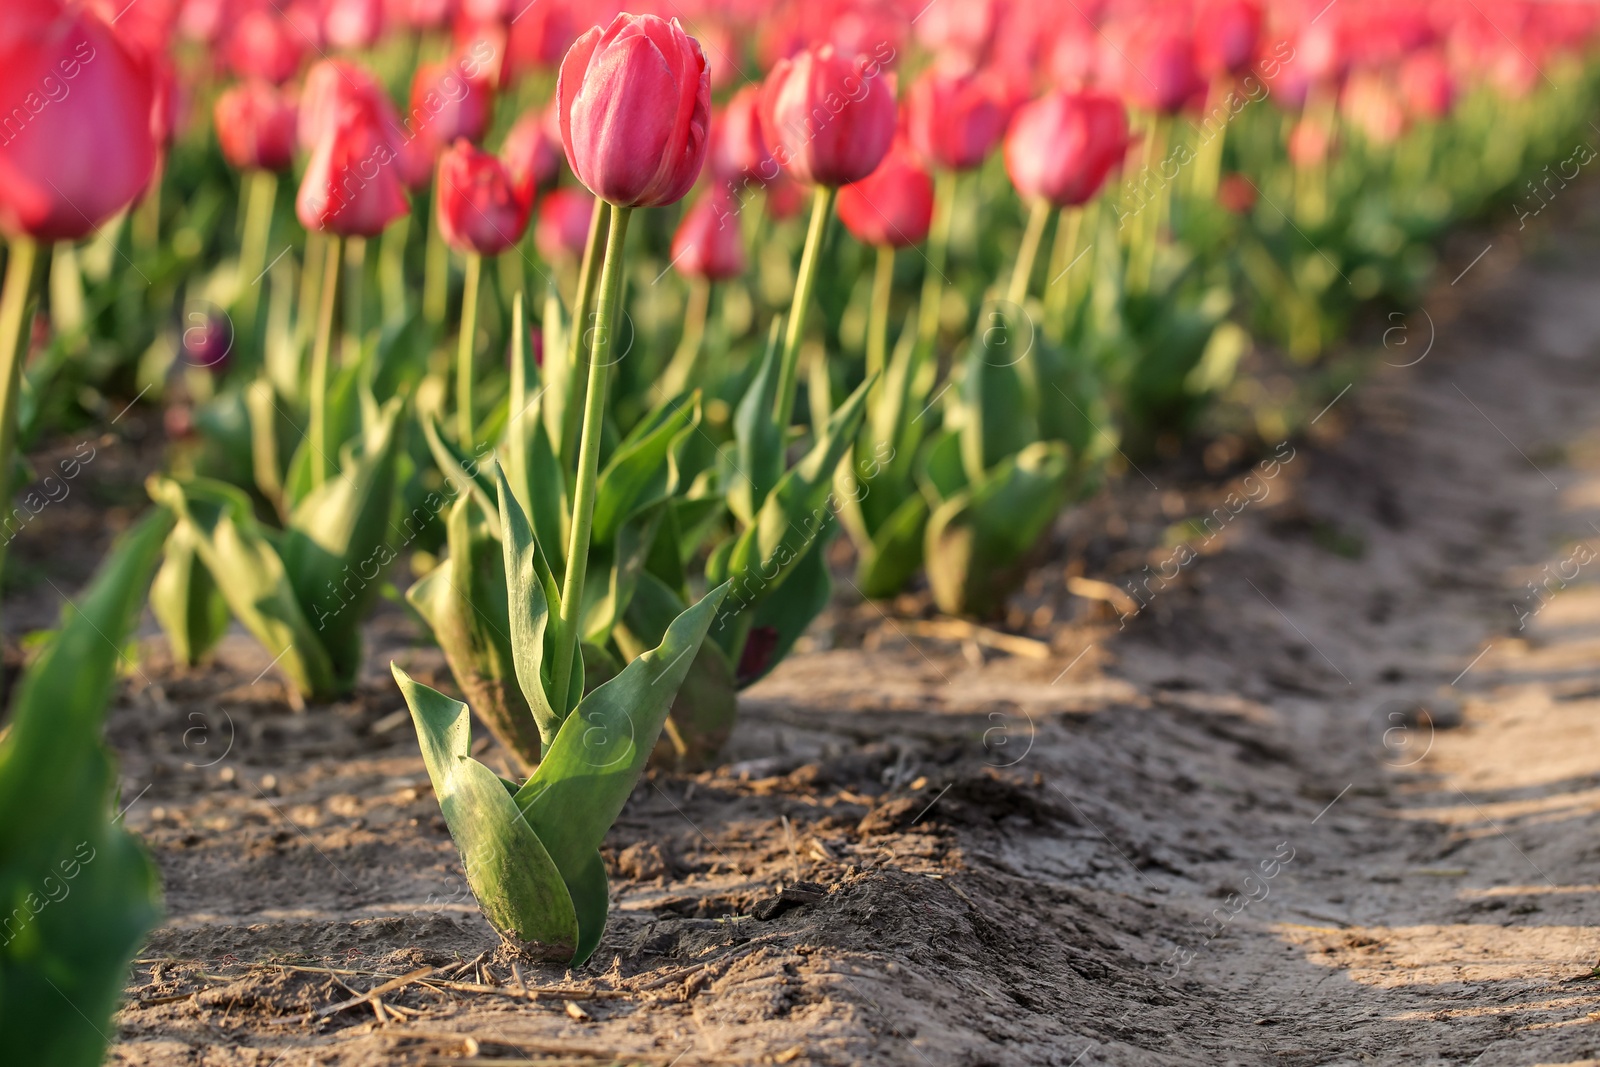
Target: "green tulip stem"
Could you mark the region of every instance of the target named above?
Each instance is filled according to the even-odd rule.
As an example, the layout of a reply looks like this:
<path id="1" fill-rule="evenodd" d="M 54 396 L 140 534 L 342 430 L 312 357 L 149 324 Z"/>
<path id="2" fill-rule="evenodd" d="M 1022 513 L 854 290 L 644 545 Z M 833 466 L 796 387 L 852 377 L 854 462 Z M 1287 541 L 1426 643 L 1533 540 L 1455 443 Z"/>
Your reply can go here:
<path id="1" fill-rule="evenodd" d="M 31 293 L 37 246 L 30 237 L 20 236 L 12 238 L 3 287 L 0 291 L 0 391 L 0 473 L 0 503 L 9 509 L 11 498 L 11 473 L 13 469 L 19 416 L 18 410 L 24 361 L 27 350 L 27 303 Z M 0 564 L 4 559 L 5 543 L 0 541 Z"/>
<path id="2" fill-rule="evenodd" d="M 326 483 L 332 464 L 329 451 L 332 443 L 328 440 L 328 399 L 332 340 L 337 303 L 343 242 L 337 234 L 326 234 L 325 239 L 326 252 L 323 273 L 323 280 L 310 373 L 310 433 L 312 482 L 315 487 Z"/>
<path id="3" fill-rule="evenodd" d="M 886 364 L 890 311 L 897 250 L 892 245 L 879 245 L 877 249 L 865 353 L 867 376 L 877 376 L 881 380 Z"/>
<path id="4" fill-rule="evenodd" d="M 570 462 L 578 443 L 579 425 L 577 415 L 579 398 L 585 388 L 584 340 L 590 338 L 589 327 L 594 296 L 605 251 L 610 218 L 610 204 L 596 197 L 585 249 L 582 259 L 569 332 L 566 371 L 566 394 L 563 406 L 562 438 L 558 445 L 558 456 L 571 467 Z"/>
<path id="5" fill-rule="evenodd" d="M 314 327 L 314 317 L 312 310 L 318 306 L 318 295 L 322 289 L 320 269 L 325 259 L 325 244 L 328 238 L 322 231 L 312 230 L 307 232 L 300 263 L 298 300 L 295 305 L 295 352 L 303 352 L 312 339 L 311 331 Z"/>
<path id="6" fill-rule="evenodd" d="M 812 215 L 795 285 L 793 302 L 787 325 L 787 332 L 780 367 L 779 385 L 775 413 L 780 431 L 786 432 L 792 420 L 798 381 L 799 350 L 804 334 L 806 314 L 813 295 L 824 239 L 837 191 L 833 186 L 817 185 L 814 195 Z"/>
<path id="7" fill-rule="evenodd" d="M 929 350 L 938 337 L 942 302 L 946 280 L 944 273 L 948 260 L 948 250 L 952 233 L 955 201 L 958 190 L 958 175 L 955 171 L 939 170 L 935 179 L 935 212 L 927 248 L 927 270 L 924 276 L 918 326 L 918 345 L 925 350 Z"/>
<path id="8" fill-rule="evenodd" d="M 1073 306 L 1074 289 L 1072 275 L 1078 260 L 1080 240 L 1083 232 L 1086 209 L 1081 205 L 1062 209 L 1058 219 L 1049 265 L 1049 278 L 1045 290 L 1046 325 L 1055 340 L 1063 339 L 1066 325 L 1063 320 Z"/>
<path id="9" fill-rule="evenodd" d="M 1047 199 L 1039 198 L 1032 205 L 1013 271 L 1007 296 L 1009 301 L 1020 308 L 1026 299 L 1037 256 L 1041 246 L 1043 236 L 1053 210 L 1051 203 Z"/>
<path id="10" fill-rule="evenodd" d="M 660 400 L 674 399 L 689 388 L 696 379 L 696 369 L 704 344 L 712 287 L 710 280 L 696 277 L 691 279 L 680 341 L 668 366 L 663 374 L 657 395 Z"/>
<path id="11" fill-rule="evenodd" d="M 259 314 L 261 292 L 278 185 L 277 175 L 270 171 L 258 169 L 247 173 L 245 180 L 245 220 L 241 243 L 237 284 L 239 304 L 239 326 L 247 339 L 246 353 L 251 359 L 258 358 Z"/>
<path id="12" fill-rule="evenodd" d="M 1145 149 L 1146 168 L 1140 175 L 1139 184 L 1151 193 L 1149 201 L 1140 205 L 1129 245 L 1126 290 L 1131 294 L 1142 296 L 1149 291 L 1153 279 L 1157 248 L 1162 230 L 1166 223 L 1172 197 L 1171 181 L 1165 177 L 1164 169 L 1173 126 L 1172 117 L 1154 114 L 1151 118 Z"/>
<path id="13" fill-rule="evenodd" d="M 342 339 L 341 350 L 341 364 L 346 367 L 360 362 L 363 331 L 363 307 L 365 288 L 365 269 L 367 250 L 366 237 L 352 236 L 345 240 L 344 270 L 345 274 L 345 288 L 341 310 Z"/>
<path id="14" fill-rule="evenodd" d="M 465 283 L 461 310 L 456 369 L 457 373 L 456 406 L 457 428 L 457 442 L 463 449 L 471 451 L 475 426 L 473 414 L 474 358 L 482 265 L 482 254 L 470 251 L 466 256 Z"/>
<path id="15" fill-rule="evenodd" d="M 552 703 L 564 713 L 570 710 L 569 692 L 581 625 L 584 585 L 593 524 L 599 454 L 606 408 L 609 365 L 615 360 L 612 350 L 622 299 L 624 272 L 624 245 L 632 209 L 613 205 L 597 302 L 580 445 L 578 472 L 573 503 L 571 534 L 562 589 Z"/>
<path id="16" fill-rule="evenodd" d="M 424 257 L 423 310 L 424 321 L 432 329 L 434 338 L 438 337 L 444 326 L 447 313 L 449 282 L 449 250 L 444 242 L 437 218 L 437 196 L 431 199 L 429 218 L 426 227 L 426 240 Z"/>
<path id="17" fill-rule="evenodd" d="M 406 321 L 409 298 L 406 275 L 406 253 L 413 225 L 412 215 L 404 214 L 384 230 L 380 247 L 377 271 L 383 322 L 385 326 L 398 326 Z"/>

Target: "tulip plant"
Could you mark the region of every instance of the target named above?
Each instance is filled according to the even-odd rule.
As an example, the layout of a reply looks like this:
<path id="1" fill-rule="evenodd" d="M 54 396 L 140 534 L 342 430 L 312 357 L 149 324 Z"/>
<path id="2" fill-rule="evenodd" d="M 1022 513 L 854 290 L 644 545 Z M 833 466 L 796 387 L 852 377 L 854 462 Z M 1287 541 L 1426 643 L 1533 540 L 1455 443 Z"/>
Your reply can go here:
<path id="1" fill-rule="evenodd" d="M 1313 11 L 1275 0 L 1010 5 L 998 20 L 984 1 L 952 19 L 848 0 L 816 13 L 683 1 L 733 52 L 713 64 L 677 22 L 616 12 L 585 0 L 561 0 L 572 26 L 490 4 L 272 4 L 218 5 L 29 0 L 0 10 L 0 230 L 0 499 L 25 480 L 19 454 L 46 432 L 118 419 L 128 396 L 159 405 L 172 451 L 146 485 L 158 506 L 19 688 L 12 732 L 0 741 L 0 805 L 34 788 L 33 756 L 57 768 L 92 751 L 84 729 L 39 748 L 37 720 L 88 620 L 115 634 L 159 550 L 149 601 L 180 666 L 202 660 L 234 619 L 261 642 L 299 701 L 348 695 L 364 675 L 362 626 L 400 573 L 416 576 L 402 600 L 441 649 L 463 703 L 394 671 L 472 887 L 497 930 L 551 959 L 579 963 L 596 950 L 608 906 L 599 846 L 647 761 L 681 770 L 713 761 L 736 723 L 740 692 L 775 670 L 834 597 L 925 593 L 941 612 L 994 619 L 1049 546 L 1058 516 L 1121 469 L 1227 424 L 1274 441 L 1301 429 L 1325 401 L 1313 389 L 1260 389 L 1257 373 L 1310 380 L 1365 308 L 1414 305 L 1450 225 L 1497 210 L 1529 223 L 1590 164 L 1600 7 L 1512 0 L 1447 16 L 1425 0 L 1348 0 Z M 59 808 L 64 822 L 103 842 L 126 891 L 103 890 L 110 930 L 80 956 L 97 977 L 84 1003 L 110 1010 L 109 968 L 152 915 L 143 863 L 103 821 L 99 786 Z M 0 948 L 6 990 L 56 964 L 22 932 Z M 59 705 L 94 726 L 110 666 L 95 659 Z M 498 741 L 509 781 L 470 756 L 473 716 Z M 0 1000 L 0 1046 L 49 1016 Z M 65 909 L 41 914 L 38 929 L 66 938 Z M 50 858 L 25 826 L 27 862 Z M 0 849 L 0 886 L 20 886 Z"/>
<path id="2" fill-rule="evenodd" d="M 626 523 L 659 462 L 610 467 L 602 484 L 599 466 L 610 364 L 622 300 L 626 236 L 634 209 L 672 204 L 687 194 L 704 159 L 710 85 L 704 55 L 675 22 L 621 14 L 605 31 L 595 28 L 578 41 L 563 63 L 558 94 L 563 137 L 574 172 L 609 208 L 609 228 L 598 290 L 563 573 L 552 570 L 552 530 L 536 532 L 502 472 L 498 482 L 499 574 L 475 552 L 465 500 L 453 512 L 450 571 L 414 593 L 414 602 L 433 605 L 465 583 L 498 613 L 503 580 L 506 632 L 518 693 L 497 686 L 490 719 L 511 742 L 538 730 L 538 765 L 523 784 L 505 782 L 470 756 L 469 707 L 417 683 L 397 667 L 393 671 L 413 715 L 430 778 L 483 912 L 502 934 L 542 955 L 580 964 L 598 947 L 610 900 L 598 846 L 633 789 L 727 590 L 719 586 L 670 622 L 654 646 L 587 693 L 582 643 L 588 631 L 588 571 L 592 542 L 611 523 Z M 478 605 L 471 601 L 433 611 L 439 624 Z M 618 456 L 659 455 L 648 437 Z M 534 458 L 555 453 L 532 432 Z M 553 487 L 527 483 L 529 498 Z M 512 750 L 531 757 L 530 743 Z M 614 602 L 619 578 L 607 585 Z"/>

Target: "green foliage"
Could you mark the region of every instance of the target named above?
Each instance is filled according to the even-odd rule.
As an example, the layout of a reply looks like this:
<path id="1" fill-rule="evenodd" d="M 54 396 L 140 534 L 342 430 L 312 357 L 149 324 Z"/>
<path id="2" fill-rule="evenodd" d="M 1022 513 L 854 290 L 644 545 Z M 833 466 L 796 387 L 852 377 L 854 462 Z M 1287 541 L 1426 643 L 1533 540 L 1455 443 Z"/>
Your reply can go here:
<path id="1" fill-rule="evenodd" d="M 609 906 L 606 879 L 598 848 L 641 775 L 674 699 L 700 647 L 725 591 L 718 588 L 669 625 L 660 645 L 641 655 L 581 700 L 561 725 L 533 776 L 515 790 L 472 756 L 468 706 L 417 683 L 397 667 L 392 669 L 413 714 L 427 768 L 447 824 L 463 858 L 468 880 L 487 918 L 503 935 L 553 960 L 581 966 L 599 944 Z"/>
<path id="2" fill-rule="evenodd" d="M 219 595 L 230 611 L 277 659 L 277 665 L 300 694 L 322 700 L 342 696 L 354 687 L 361 664 L 360 627 L 397 552 L 388 544 L 389 524 L 397 495 L 397 458 L 403 442 L 402 403 L 397 399 L 386 403 L 361 437 L 341 448 L 339 475 L 290 499 L 287 525 L 281 531 L 260 524 L 247 494 L 225 483 L 199 478 L 185 482 L 154 475 L 147 484 L 152 498 L 171 509 L 178 522 L 155 595 L 158 618 L 178 655 L 189 658 L 202 653 L 217 634 L 215 596 Z"/>
<path id="3" fill-rule="evenodd" d="M 62 1067 L 93 1067 L 102 1061 L 129 963 L 160 912 L 157 873 L 138 841 L 114 817 L 115 771 L 102 739 L 103 719 L 117 674 L 123 641 L 132 629 L 172 519 L 165 509 L 154 510 L 118 541 L 79 605 L 65 609 L 60 632 L 18 681 L 8 728 L 0 742 L 0 1047 L 33 1063 Z"/>

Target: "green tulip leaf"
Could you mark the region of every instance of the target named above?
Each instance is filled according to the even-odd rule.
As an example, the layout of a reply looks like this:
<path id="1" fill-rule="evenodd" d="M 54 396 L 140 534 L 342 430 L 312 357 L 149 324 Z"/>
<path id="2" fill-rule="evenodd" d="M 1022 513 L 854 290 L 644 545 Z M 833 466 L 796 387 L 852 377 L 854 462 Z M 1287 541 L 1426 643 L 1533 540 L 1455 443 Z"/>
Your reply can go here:
<path id="1" fill-rule="evenodd" d="M 163 562 L 152 584 L 149 598 L 152 609 L 168 640 L 175 662 L 191 667 L 204 659 L 226 631 L 230 616 L 227 604 L 210 573 L 199 556 L 197 540 L 192 525 L 180 524 L 167 538 Z"/>
<path id="2" fill-rule="evenodd" d="M 508 604 L 516 607 L 509 612 L 509 639 L 517 679 L 546 748 L 558 737 L 569 701 L 549 691 L 553 683 L 553 667 L 548 655 L 560 646 L 555 631 L 561 622 L 551 607 L 559 608 L 560 594 L 553 575 L 502 470 L 497 468 L 500 524 Z M 581 679 L 582 668 L 575 668 L 574 675 Z"/>
<path id="3" fill-rule="evenodd" d="M 1064 503 L 1069 460 L 1066 447 L 1058 442 L 1037 442 L 996 466 L 978 483 L 935 508 L 928 520 L 925 545 L 927 572 L 937 605 L 944 613 L 989 616 L 1003 607 L 1006 596 L 1025 578 L 1028 557 L 1053 522 Z"/>
<path id="4" fill-rule="evenodd" d="M 102 1062 L 132 958 L 161 913 L 157 870 L 138 841 L 113 818 L 116 771 L 102 739 L 104 718 L 122 656 L 122 644 L 133 627 L 173 516 L 164 508 L 150 513 L 117 541 L 86 595 L 63 613 L 63 627 L 16 684 L 8 729 L 0 741 L 0 1047 L 26 1062 L 63 1067 L 95 1067 Z"/>
<path id="5" fill-rule="evenodd" d="M 450 556 L 408 590 L 407 599 L 429 624 L 471 709 L 502 745 L 516 757 L 524 773 L 530 773 L 542 754 L 542 741 L 535 719 L 516 680 L 502 547 L 483 522 L 474 521 L 475 501 L 463 495 L 451 509 L 447 525 Z"/>
<path id="6" fill-rule="evenodd" d="M 334 668 L 320 637 L 339 608 L 336 600 L 328 602 L 320 628 L 307 620 L 276 544 L 256 522 L 248 496 L 229 485 L 201 478 L 184 485 L 157 475 L 148 482 L 151 498 L 171 509 L 181 525 L 189 526 L 196 550 L 233 614 L 276 658 L 276 665 L 300 693 L 320 696 L 338 693 Z"/>
<path id="7" fill-rule="evenodd" d="M 514 799 L 577 897 L 575 883 L 630 795 L 657 740 L 670 707 L 727 590 L 720 586 L 679 616 L 668 628 L 659 646 L 631 661 L 618 675 L 595 689 L 578 704 L 561 728 L 534 775 L 521 788 Z"/>
<path id="8" fill-rule="evenodd" d="M 895 596 L 907 586 L 923 563 L 924 537 L 930 509 L 924 496 L 917 494 L 906 498 L 877 530 L 868 549 L 862 553 L 857 570 L 856 582 L 862 595 L 870 599 L 885 599 Z"/>
<path id="9" fill-rule="evenodd" d="M 485 916 L 499 932 L 552 959 L 571 959 L 580 942 L 579 922 L 568 883 L 500 778 L 470 755 L 471 733 L 469 707 L 415 681 L 396 665 L 390 667 L 411 712 L 427 770 L 447 825 L 460 853 L 468 882 Z"/>

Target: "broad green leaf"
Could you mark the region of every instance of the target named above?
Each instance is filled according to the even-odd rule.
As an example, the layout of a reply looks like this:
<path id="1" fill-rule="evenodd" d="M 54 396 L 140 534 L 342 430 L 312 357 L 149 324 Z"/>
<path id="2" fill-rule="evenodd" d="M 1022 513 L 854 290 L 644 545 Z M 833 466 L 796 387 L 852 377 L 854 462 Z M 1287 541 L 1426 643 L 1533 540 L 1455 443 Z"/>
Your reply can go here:
<path id="1" fill-rule="evenodd" d="M 737 408 L 733 422 L 736 441 L 733 469 L 727 492 L 727 505 L 744 525 L 753 525 L 768 494 L 782 476 L 783 468 L 785 427 L 778 427 L 772 415 L 779 386 L 781 351 L 781 319 L 774 321 L 758 372 Z"/>
<path id="2" fill-rule="evenodd" d="M 861 553 L 856 580 L 862 595 L 871 599 L 886 599 L 894 596 L 904 590 L 921 566 L 923 561 L 925 527 L 930 513 L 925 496 L 915 494 L 905 499 L 901 505 L 877 531 L 868 551 Z"/>
<path id="3" fill-rule="evenodd" d="M 556 865 L 567 878 L 569 889 L 597 849 L 630 795 L 658 737 L 670 707 L 727 589 L 719 586 L 673 621 L 659 646 L 633 660 L 618 675 L 586 696 L 568 717 L 533 777 L 524 784 L 515 799 Z"/>
<path id="4" fill-rule="evenodd" d="M 625 611 L 657 536 L 667 502 L 662 500 L 630 518 L 616 534 L 614 544 L 607 548 L 591 548 L 590 574 L 598 576 L 595 571 L 601 567 L 607 579 L 604 584 L 592 580 L 587 583 L 582 621 L 584 640 L 601 646 L 609 642 L 612 629 Z"/>
<path id="5" fill-rule="evenodd" d="M 166 635 L 175 661 L 189 667 L 201 661 L 226 631 L 230 616 L 227 605 L 209 571 L 201 560 L 193 527 L 188 523 L 178 525 L 167 538 L 163 562 L 152 584 L 149 597 L 152 610 Z"/>
<path id="6" fill-rule="evenodd" d="M 462 496 L 451 509 L 447 524 L 450 556 L 408 590 L 407 598 L 429 624 L 473 713 L 520 762 L 524 773 L 530 773 L 542 754 L 542 743 L 535 719 L 516 680 L 502 548 L 483 523 L 474 521 L 474 502 Z"/>
<path id="7" fill-rule="evenodd" d="M 725 576 L 741 591 L 756 587 L 762 597 L 779 588 L 831 517 L 828 500 L 834 470 L 848 451 L 860 427 L 866 396 L 873 383 L 869 378 L 835 412 L 827 430 L 803 460 L 784 475 L 762 505 L 755 524 L 743 531 L 727 556 Z"/>
<path id="8" fill-rule="evenodd" d="M 666 498 L 676 489 L 676 472 L 671 453 L 677 437 L 692 425 L 695 414 L 694 406 L 685 404 L 667 412 L 648 433 L 624 442 L 600 473 L 597 485 L 592 536 L 594 545 L 610 545 L 626 522 L 638 511 Z"/>
<path id="9" fill-rule="evenodd" d="M 477 500 L 486 516 L 490 516 L 493 527 L 498 532 L 498 511 L 495 501 L 496 485 L 486 469 L 490 458 L 486 447 L 477 457 L 466 456 L 442 435 L 436 411 L 419 412 L 418 419 L 423 428 L 424 436 L 435 462 L 445 477 L 447 486 L 453 495 L 459 495 L 464 490 Z"/>
<path id="10" fill-rule="evenodd" d="M 966 419 L 962 429 L 962 456 L 968 479 L 977 482 L 982 473 L 1037 439 L 1037 398 L 1026 379 L 1024 364 L 1040 340 L 1031 318 L 991 302 L 981 311 L 975 337 L 970 345 L 965 371 L 959 386 Z"/>
<path id="11" fill-rule="evenodd" d="M 757 603 L 751 617 L 751 630 L 771 630 L 771 646 L 761 658 L 749 663 L 743 655 L 736 662 L 735 683 L 741 690 L 763 678 L 786 657 L 799 639 L 831 600 L 833 585 L 826 561 L 827 547 L 831 542 L 835 529 L 829 524 L 814 540 L 797 562 L 789 578 Z"/>
<path id="12" fill-rule="evenodd" d="M 284 494 L 283 474 L 289 459 L 285 445 L 285 429 L 294 431 L 282 409 L 276 393 L 268 379 L 260 378 L 250 384 L 246 392 L 246 403 L 250 417 L 252 448 L 252 464 L 256 486 L 282 519 L 286 518 L 288 510 Z"/>
<path id="13" fill-rule="evenodd" d="M 499 777 L 470 756 L 471 734 L 468 706 L 414 681 L 396 665 L 390 667 L 412 714 L 424 761 L 445 821 L 460 852 L 468 881 L 485 916 L 498 931 L 555 959 L 570 959 L 579 946 L 580 930 L 569 885 Z"/>
<path id="14" fill-rule="evenodd" d="M 497 467 L 500 524 L 509 617 L 509 637 L 515 672 L 524 697 L 546 748 L 554 741 L 565 717 L 566 699 L 549 691 L 555 674 L 546 656 L 557 648 L 560 594 L 521 508 L 517 503 L 503 472 Z"/>
<path id="15" fill-rule="evenodd" d="M 173 516 L 158 508 L 117 541 L 87 594 L 64 613 L 61 631 L 16 684 L 8 731 L 0 739 L 0 1045 L 14 1061 L 65 1067 L 95 1067 L 102 1062 L 131 959 L 161 913 L 157 870 L 138 842 L 113 819 L 115 768 L 102 740 L 104 714 L 114 685 L 123 642 L 132 629 Z"/>
<path id="16" fill-rule="evenodd" d="M 323 603 L 314 606 L 320 626 L 307 620 L 276 545 L 256 523 L 248 497 L 231 486 L 201 478 L 185 485 L 157 475 L 147 483 L 151 497 L 172 510 L 180 524 L 190 525 L 198 552 L 235 617 L 275 656 L 277 666 L 301 694 L 321 697 L 339 693 L 334 671 L 321 636 L 343 608 L 331 592 Z"/>
<path id="17" fill-rule="evenodd" d="M 281 542 L 282 561 L 304 611 L 314 616 L 340 692 L 353 686 L 361 665 L 360 627 L 381 588 L 384 570 L 398 555 L 391 543 L 390 524 L 397 494 L 396 461 L 404 437 L 399 422 L 403 402 L 397 399 L 385 403 L 380 417 L 359 440 L 347 443 L 340 451 L 339 473 L 298 501 Z"/>
<path id="18" fill-rule="evenodd" d="M 928 520 L 925 544 L 927 572 L 938 608 L 949 614 L 988 616 L 1002 609 L 1006 596 L 1025 579 L 1029 557 L 1064 505 L 1069 456 L 1060 442 L 1038 442 L 996 466 L 980 482 L 937 507 Z"/>

